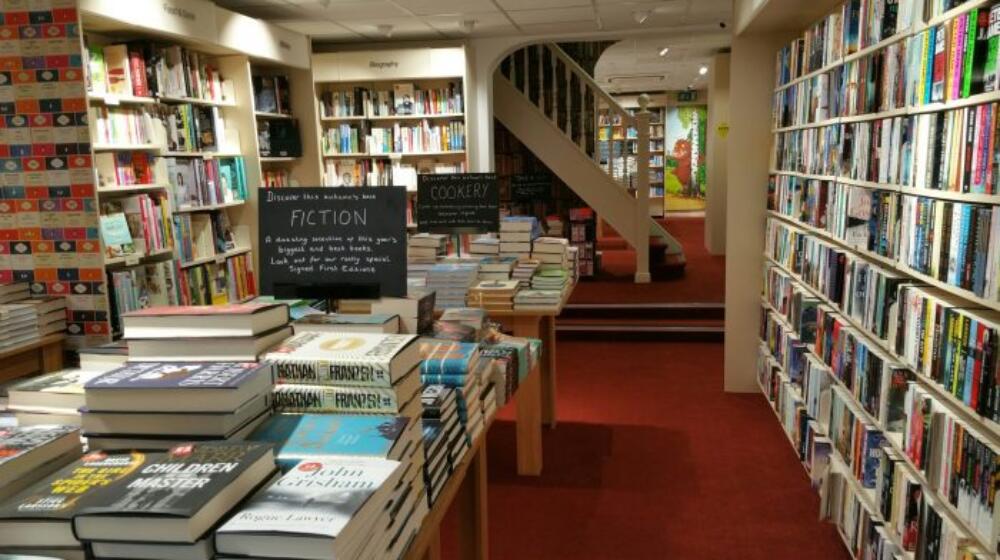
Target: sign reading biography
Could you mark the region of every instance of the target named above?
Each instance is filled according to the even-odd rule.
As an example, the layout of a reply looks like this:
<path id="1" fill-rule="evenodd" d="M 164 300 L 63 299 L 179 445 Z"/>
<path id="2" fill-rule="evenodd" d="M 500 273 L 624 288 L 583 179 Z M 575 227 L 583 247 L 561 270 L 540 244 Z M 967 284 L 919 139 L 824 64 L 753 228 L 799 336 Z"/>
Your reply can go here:
<path id="1" fill-rule="evenodd" d="M 495 173 L 459 173 L 455 174 L 418 174 L 417 225 L 419 232 L 448 233 L 472 233 L 495 232 L 499 231 L 499 190 Z"/>
<path id="2" fill-rule="evenodd" d="M 544 201 L 551 199 L 552 187 L 552 179 L 550 175 L 543 173 L 536 173 L 532 174 L 516 174 L 511 177 L 511 199 L 516 202 L 531 202 L 539 200 Z"/>
<path id="3" fill-rule="evenodd" d="M 368 187 L 346 188 L 310 187 L 306 188 L 260 188 L 260 293 L 280 297 L 370 297 L 387 296 L 402 297 L 406 295 L 406 195 L 404 187 Z"/>

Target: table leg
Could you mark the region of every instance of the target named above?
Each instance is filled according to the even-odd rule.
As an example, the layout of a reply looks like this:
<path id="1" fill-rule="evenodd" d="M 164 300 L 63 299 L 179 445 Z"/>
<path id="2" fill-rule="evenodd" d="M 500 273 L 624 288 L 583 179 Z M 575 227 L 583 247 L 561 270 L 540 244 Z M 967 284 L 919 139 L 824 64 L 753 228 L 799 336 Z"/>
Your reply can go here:
<path id="1" fill-rule="evenodd" d="M 54 372 L 63 369 L 63 350 L 61 342 L 59 343 L 46 345 L 39 349 L 41 356 L 41 373 L 47 373 Z"/>
<path id="2" fill-rule="evenodd" d="M 540 475 L 543 467 L 542 446 L 542 403 L 541 372 L 533 370 L 521 381 L 516 394 L 517 408 L 517 427 L 516 425 L 518 474 L 534 476 Z M 542 318 L 538 316 L 513 317 L 513 335 L 520 337 L 540 338 Z"/>
<path id="3" fill-rule="evenodd" d="M 542 421 L 551 428 L 556 427 L 556 348 L 555 317 L 547 316 L 541 319 L 542 351 L 541 369 L 542 413 Z"/>
<path id="4" fill-rule="evenodd" d="M 489 555 L 487 493 L 487 460 L 486 443 L 483 442 L 472 459 L 456 500 L 459 523 L 459 557 L 463 560 L 486 560 Z"/>

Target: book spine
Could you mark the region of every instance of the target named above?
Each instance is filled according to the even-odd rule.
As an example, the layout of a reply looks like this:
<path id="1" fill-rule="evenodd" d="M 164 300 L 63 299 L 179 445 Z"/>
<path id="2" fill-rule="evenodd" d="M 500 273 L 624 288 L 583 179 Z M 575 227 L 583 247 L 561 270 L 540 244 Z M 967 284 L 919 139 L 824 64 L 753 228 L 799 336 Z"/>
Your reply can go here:
<path id="1" fill-rule="evenodd" d="M 399 405 L 396 394 L 391 390 L 376 388 L 327 386 L 289 385 L 277 385 L 273 393 L 274 409 L 279 412 L 308 413 L 356 413 L 393 414 L 399 412 Z"/>
<path id="2" fill-rule="evenodd" d="M 275 377 L 277 383 L 292 384 L 319 385 L 325 386 L 340 385 L 388 388 L 392 387 L 390 364 L 362 361 L 342 361 L 332 362 L 324 360 L 290 359 L 269 359 L 268 362 L 272 364 Z"/>

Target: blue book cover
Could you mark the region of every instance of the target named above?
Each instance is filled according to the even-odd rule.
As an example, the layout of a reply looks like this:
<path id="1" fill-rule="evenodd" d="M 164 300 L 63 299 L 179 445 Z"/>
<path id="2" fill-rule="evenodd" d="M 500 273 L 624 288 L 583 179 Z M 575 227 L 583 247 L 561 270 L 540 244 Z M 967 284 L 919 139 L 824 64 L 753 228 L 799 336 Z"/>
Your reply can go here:
<path id="1" fill-rule="evenodd" d="M 933 50 L 937 40 L 937 26 L 928 28 L 927 33 L 930 41 L 927 44 L 930 51 L 926 53 L 926 75 L 924 89 L 924 95 L 923 104 L 929 104 L 932 99 L 934 59 Z"/>
<path id="2" fill-rule="evenodd" d="M 149 363 L 130 363 L 121 368 L 110 371 L 91 380 L 84 385 L 85 390 L 100 389 L 225 389 L 237 388 L 256 379 L 258 375 L 270 375 L 270 364 L 225 362 L 179 363 L 147 362 Z"/>
<path id="3" fill-rule="evenodd" d="M 277 463 L 284 472 L 303 460 L 334 456 L 361 457 L 387 459 L 393 447 L 403 434 L 409 422 L 409 418 L 398 416 L 330 414 L 277 414 L 260 427 L 248 438 L 253 441 L 274 443 Z"/>
<path id="4" fill-rule="evenodd" d="M 473 362 L 477 357 L 479 348 L 477 343 L 457 342 L 423 342 L 421 346 L 421 354 L 424 358 L 421 364 L 421 375 L 446 375 L 463 376 L 468 373 Z"/>
<path id="5" fill-rule="evenodd" d="M 962 399 L 964 403 L 971 403 L 974 378 L 975 362 L 977 354 L 981 354 L 981 347 L 977 353 L 977 336 L 979 328 L 979 324 L 977 320 L 970 317 L 970 325 L 968 338 L 966 342 L 967 348 L 965 360 L 962 366 L 964 369 L 964 383 Z"/>
<path id="6" fill-rule="evenodd" d="M 877 475 L 882 452 L 881 448 L 884 441 L 883 434 L 879 431 L 870 428 L 866 428 L 864 447 L 865 451 L 862 478 L 862 485 L 866 488 L 875 488 Z"/>
<path id="7" fill-rule="evenodd" d="M 463 374 L 458 375 L 452 374 L 424 374 L 420 376 L 422 384 L 427 385 L 442 385 L 450 387 L 463 387 L 466 383 L 467 375 Z"/>

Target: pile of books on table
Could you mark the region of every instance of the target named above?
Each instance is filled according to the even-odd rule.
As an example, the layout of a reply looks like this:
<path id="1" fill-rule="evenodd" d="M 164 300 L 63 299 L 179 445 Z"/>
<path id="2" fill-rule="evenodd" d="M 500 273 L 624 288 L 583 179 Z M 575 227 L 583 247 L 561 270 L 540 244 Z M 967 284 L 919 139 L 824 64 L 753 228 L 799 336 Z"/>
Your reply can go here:
<path id="1" fill-rule="evenodd" d="M 437 295 L 433 290 L 410 288 L 406 297 L 385 297 L 374 300 L 340 300 L 338 307 L 339 313 L 352 314 L 398 315 L 400 320 L 400 332 L 408 334 L 422 334 L 431 332 L 434 319 L 435 304 Z"/>
<path id="2" fill-rule="evenodd" d="M 447 237 L 441 234 L 423 233 L 418 233 L 410 236 L 408 240 L 407 249 L 407 257 L 409 263 L 425 263 L 434 264 L 439 256 L 445 256 L 447 249 Z"/>
<path id="3" fill-rule="evenodd" d="M 499 256 L 513 257 L 517 259 L 528 259 L 531 254 L 532 241 L 542 233 L 537 218 L 530 216 L 509 216 L 501 219 L 499 239 Z"/>
<path id="4" fill-rule="evenodd" d="M 16 283 L 0 284 L 0 304 L 7 304 L 21 301 L 30 298 L 29 284 L 25 282 L 14 282 Z"/>
<path id="5" fill-rule="evenodd" d="M 427 275 L 427 290 L 433 290 L 436 294 L 435 306 L 439 309 L 447 309 L 453 307 L 465 307 L 469 288 L 477 282 L 479 272 L 477 263 L 440 263 L 433 266 Z"/>
<path id="6" fill-rule="evenodd" d="M 571 245 L 567 248 L 570 263 L 569 268 L 570 277 L 572 283 L 575 284 L 579 281 L 581 272 L 580 259 L 580 246 Z"/>
<path id="7" fill-rule="evenodd" d="M 487 234 L 474 238 L 470 243 L 470 254 L 475 257 L 485 257 L 498 256 L 500 252 L 500 240 L 493 234 Z"/>
<path id="8" fill-rule="evenodd" d="M 517 262 L 512 275 L 512 279 L 519 281 L 519 287 L 527 287 L 531 285 L 531 280 L 541 264 L 540 261 L 529 259 L 519 259 Z"/>
<path id="9" fill-rule="evenodd" d="M 565 230 L 565 225 L 561 217 L 555 214 L 547 215 L 545 220 L 546 226 L 546 234 L 550 236 L 558 237 L 562 237 L 565 235 L 564 228 Z"/>
<path id="10" fill-rule="evenodd" d="M 433 505 L 451 473 L 464 456 L 469 447 L 469 441 L 465 434 L 464 426 L 458 420 L 456 393 L 454 389 L 440 384 L 425 385 L 422 397 L 423 407 L 424 436 L 423 441 L 426 456 L 425 471 L 428 504 Z"/>
<path id="11" fill-rule="evenodd" d="M 498 280 L 500 281 L 509 280 L 517 262 L 517 258 L 511 257 L 490 256 L 482 258 L 479 262 L 479 274 L 478 278 L 480 281 L 493 280 Z"/>
<path id="12" fill-rule="evenodd" d="M 21 380 L 7 387 L 7 410 L 12 412 L 19 426 L 44 424 L 81 425 L 81 416 L 79 409 L 85 406 L 84 385 L 112 367 L 108 366 L 103 369 L 66 369 Z"/>
<path id="13" fill-rule="evenodd" d="M 449 340 L 463 342 L 478 342 L 482 337 L 487 324 L 487 312 L 483 309 L 476 307 L 463 307 L 445 310 L 440 317 L 434 324 L 433 337 L 439 340 Z"/>
<path id="14" fill-rule="evenodd" d="M 531 258 L 540 261 L 540 270 L 561 269 L 565 270 L 569 268 L 570 264 L 568 252 L 569 243 L 565 238 L 553 237 L 539 237 L 533 241 Z"/>
<path id="15" fill-rule="evenodd" d="M 4 535 L 0 550 L 62 558 L 115 558 L 137 560 L 176 558 L 208 560 L 214 557 L 214 528 L 243 502 L 277 473 L 271 447 L 262 443 L 190 443 L 162 452 L 90 452 L 0 504 L 0 534 Z"/>
<path id="16" fill-rule="evenodd" d="M 480 282 L 469 291 L 468 305 L 482 308 L 488 311 L 512 311 L 514 307 L 514 299 L 520 284 L 519 280 L 490 280 Z"/>
<path id="17" fill-rule="evenodd" d="M 67 327 L 66 316 L 67 304 L 65 298 L 56 296 L 31 297 L 28 282 L 0 285 L 0 351 L 9 350 L 32 343 L 43 337 L 65 331 Z"/>
<path id="18" fill-rule="evenodd" d="M 477 343 L 446 341 L 435 339 L 421 339 L 420 347 L 423 358 L 421 365 L 421 379 L 425 386 L 438 384 L 452 387 L 456 392 L 459 420 L 464 427 L 470 444 L 477 437 L 484 427 L 480 395 L 483 386 L 482 379 L 488 375 L 491 364 L 488 360 L 480 360 L 480 349 Z"/>
<path id="19" fill-rule="evenodd" d="M 400 319 L 398 315 L 392 314 L 344 314 L 332 313 L 330 314 L 314 314 L 303 317 L 293 322 L 292 326 L 296 334 L 304 332 L 368 332 L 388 334 L 398 334 L 400 330 Z"/>
<path id="20" fill-rule="evenodd" d="M 563 295 L 562 291 L 556 290 L 524 289 L 517 292 L 514 298 L 514 309 L 526 311 L 550 311 L 557 310 L 562 300 Z"/>
<path id="21" fill-rule="evenodd" d="M 79 457 L 82 452 L 79 428 L 74 426 L 50 424 L 46 425 L 0 427 L 0 501 L 7 499 Z M 0 539 L 0 551 L 4 550 L 6 539 Z"/>
<path id="22" fill-rule="evenodd" d="M 531 279 L 531 288 L 537 290 L 548 290 L 561 292 L 568 286 L 569 280 L 569 276 L 566 270 L 562 268 L 550 268 L 546 269 L 539 269 Z"/>
<path id="23" fill-rule="evenodd" d="M 38 317 L 35 307 L 31 305 L 18 303 L 0 304 L 0 352 L 8 351 L 35 342 L 39 339 Z"/>
<path id="24" fill-rule="evenodd" d="M 491 366 L 487 374 L 488 383 L 493 389 L 492 396 L 496 407 L 502 407 L 513 397 L 519 386 L 519 362 L 518 349 L 512 345 L 498 344 L 489 344 L 481 347 L 481 357 L 491 361 Z"/>

